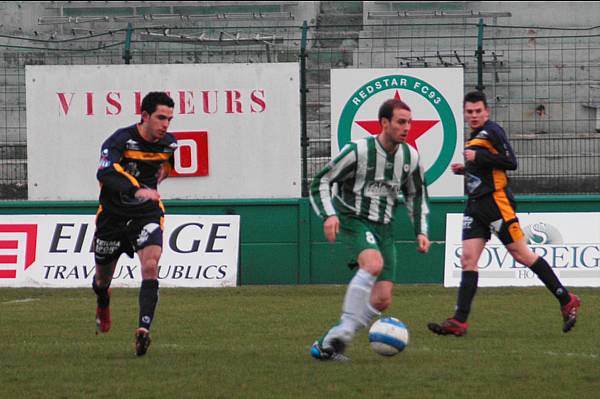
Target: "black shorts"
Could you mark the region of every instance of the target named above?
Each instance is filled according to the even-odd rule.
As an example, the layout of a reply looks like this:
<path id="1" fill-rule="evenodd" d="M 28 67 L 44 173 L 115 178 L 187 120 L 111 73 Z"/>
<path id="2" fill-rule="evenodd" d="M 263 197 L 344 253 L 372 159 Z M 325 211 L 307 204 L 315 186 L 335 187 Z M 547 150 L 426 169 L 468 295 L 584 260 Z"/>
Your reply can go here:
<path id="1" fill-rule="evenodd" d="M 466 208 L 464 212 L 462 234 L 462 240 L 477 238 L 483 238 L 488 241 L 491 237 L 491 233 L 494 233 L 505 246 L 524 237 L 515 210 L 515 203 L 511 195 L 504 190 L 491 193 L 480 197 L 468 199 Z"/>
<path id="2" fill-rule="evenodd" d="M 163 241 L 163 217 L 142 218 L 128 219 L 109 215 L 101 211 L 96 218 L 96 230 L 94 236 L 93 247 L 96 264 L 103 265 L 108 264 L 119 258 L 122 253 L 126 253 L 132 259 L 135 252 L 149 245 L 157 245 L 162 247 Z"/>

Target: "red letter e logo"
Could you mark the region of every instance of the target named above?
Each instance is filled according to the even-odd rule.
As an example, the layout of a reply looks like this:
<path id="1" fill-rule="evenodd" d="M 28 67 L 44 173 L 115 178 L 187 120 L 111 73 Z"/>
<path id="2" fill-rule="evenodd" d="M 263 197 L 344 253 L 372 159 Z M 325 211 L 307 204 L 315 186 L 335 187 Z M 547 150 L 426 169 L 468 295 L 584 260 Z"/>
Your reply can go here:
<path id="1" fill-rule="evenodd" d="M 22 264 L 23 260 L 19 261 L 19 254 L 24 252 L 25 256 L 24 263 L 24 271 L 35 262 L 36 255 L 37 225 L 33 224 L 0 224 L 0 279 L 15 279 L 18 265 Z M 19 245 L 24 246 L 24 251 L 19 251 Z"/>

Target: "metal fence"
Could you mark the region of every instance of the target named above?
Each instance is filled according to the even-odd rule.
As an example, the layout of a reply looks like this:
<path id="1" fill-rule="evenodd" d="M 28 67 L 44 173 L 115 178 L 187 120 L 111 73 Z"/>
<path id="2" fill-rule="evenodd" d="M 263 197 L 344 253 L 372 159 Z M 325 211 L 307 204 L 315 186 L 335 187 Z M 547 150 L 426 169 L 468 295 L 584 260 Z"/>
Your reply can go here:
<path id="1" fill-rule="evenodd" d="M 184 27 L 168 26 L 121 29 L 86 35 L 74 32 L 72 38 L 47 39 L 0 36 L 0 183 L 0 199 L 27 199 L 27 168 L 25 98 L 25 65 L 216 63 L 299 62 L 301 66 L 303 141 L 302 139 L 304 186 L 330 157 L 330 69 L 336 68 L 464 67 L 465 91 L 477 88 L 487 93 L 492 111 L 491 117 L 504 126 L 520 161 L 519 169 L 510 175 L 516 192 L 531 194 L 581 193 L 600 193 L 600 39 L 600 27 L 584 29 L 564 29 L 505 26 L 480 23 L 419 23 L 330 26 L 283 25 L 271 26 Z"/>

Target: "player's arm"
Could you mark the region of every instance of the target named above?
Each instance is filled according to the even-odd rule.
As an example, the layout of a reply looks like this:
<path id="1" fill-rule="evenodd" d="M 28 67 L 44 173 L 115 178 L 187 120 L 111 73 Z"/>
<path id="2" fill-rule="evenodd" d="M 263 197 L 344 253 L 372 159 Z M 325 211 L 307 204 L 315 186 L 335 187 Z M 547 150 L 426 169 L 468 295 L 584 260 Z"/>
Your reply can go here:
<path id="1" fill-rule="evenodd" d="M 489 131 L 487 135 L 487 140 L 488 144 L 486 146 L 474 145 L 470 148 L 475 151 L 474 158 L 474 162 L 479 166 L 487 167 L 506 170 L 516 170 L 518 165 L 516 157 L 512 148 L 506 137 L 504 132 Z"/>
<path id="2" fill-rule="evenodd" d="M 117 132 L 104 142 L 101 149 L 101 157 L 99 167 L 97 173 L 97 178 L 101 185 L 109 189 L 126 195 L 131 197 L 142 198 L 154 201 L 160 201 L 160 195 L 156 190 L 148 188 L 142 188 L 136 178 L 124 170 L 120 163 L 125 147 L 125 142 L 127 136 Z"/>
<path id="3" fill-rule="evenodd" d="M 160 168 L 158 172 L 157 173 L 157 184 L 159 184 L 167 178 L 171 172 L 173 168 L 172 163 L 170 162 L 166 162 L 162 163 Z"/>
<path id="4" fill-rule="evenodd" d="M 327 240 L 333 242 L 339 230 L 339 221 L 332 200 L 331 188 L 335 182 L 342 181 L 354 175 L 356 166 L 356 161 L 357 157 L 355 144 L 350 143 L 343 147 L 341 152 L 324 167 L 314 178 L 310 187 L 310 202 L 315 212 L 324 219 L 324 232 Z"/>
<path id="5" fill-rule="evenodd" d="M 117 132 L 108 138 L 103 144 L 101 148 L 101 154 L 99 166 L 96 176 L 101 185 L 113 191 L 124 193 L 132 197 L 140 189 L 140 185 L 136 178 L 124 170 L 120 164 L 123 154 L 125 146 L 124 142 L 125 136 Z"/>
<path id="6" fill-rule="evenodd" d="M 173 152 L 168 160 L 162 163 L 160 168 L 157 174 L 157 184 L 159 184 L 166 179 L 174 168 L 174 157 Z M 173 141 L 170 146 L 173 150 L 177 148 L 177 143 L 175 138 L 173 136 Z"/>
<path id="7" fill-rule="evenodd" d="M 424 176 L 424 170 L 418 161 L 417 166 L 413 172 L 409 175 L 402 187 L 402 192 L 404 197 L 405 203 L 409 218 L 412 222 L 418 246 L 418 251 L 424 253 L 428 251 L 430 243 L 428 237 L 428 223 L 429 209 L 427 188 Z"/>

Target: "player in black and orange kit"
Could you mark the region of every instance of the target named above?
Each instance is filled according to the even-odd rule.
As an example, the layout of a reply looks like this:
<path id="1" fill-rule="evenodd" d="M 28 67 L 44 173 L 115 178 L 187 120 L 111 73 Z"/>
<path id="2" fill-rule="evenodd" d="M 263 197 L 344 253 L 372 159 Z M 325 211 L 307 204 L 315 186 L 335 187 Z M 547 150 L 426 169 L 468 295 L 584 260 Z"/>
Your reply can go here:
<path id="1" fill-rule="evenodd" d="M 141 122 L 118 130 L 102 144 L 100 164 L 96 175 L 101 185 L 100 204 L 96 218 L 96 229 L 93 242 L 96 270 L 92 285 L 97 297 L 96 322 L 99 331 L 105 333 L 111 329 L 110 302 L 110 286 L 117 261 L 122 253 L 127 253 L 131 258 L 136 251 L 141 264 L 142 281 L 139 296 L 139 323 L 135 335 L 136 355 L 141 356 L 145 354 L 150 344 L 150 329 L 158 299 L 158 264 L 162 251 L 164 215 L 164 208 L 157 190 L 158 184 L 167 177 L 172 167 L 173 154 L 177 146 L 176 138 L 167 131 L 173 116 L 174 102 L 165 92 L 150 92 L 144 98 L 141 105 Z"/>
<path id="2" fill-rule="evenodd" d="M 467 320 L 478 285 L 478 262 L 486 243 L 493 232 L 504 245 L 515 260 L 531 269 L 559 301 L 563 318 L 563 331 L 568 332 L 575 325 L 580 304 L 580 299 L 567 291 L 546 261 L 532 251 L 527 245 L 516 215 L 514 198 L 508 186 L 507 170 L 514 170 L 518 167 L 516 158 L 504 131 L 497 123 L 489 120 L 489 111 L 486 98 L 484 93 L 476 91 L 466 94 L 463 103 L 465 118 L 471 130 L 464 152 L 465 164 L 457 163 L 451 165 L 452 173 L 465 175 L 465 184 L 468 198 L 463 220 L 461 265 L 463 269 L 459 288 L 455 315 L 441 323 L 429 323 L 428 327 L 432 332 L 442 335 L 464 336 L 468 327 Z"/>

